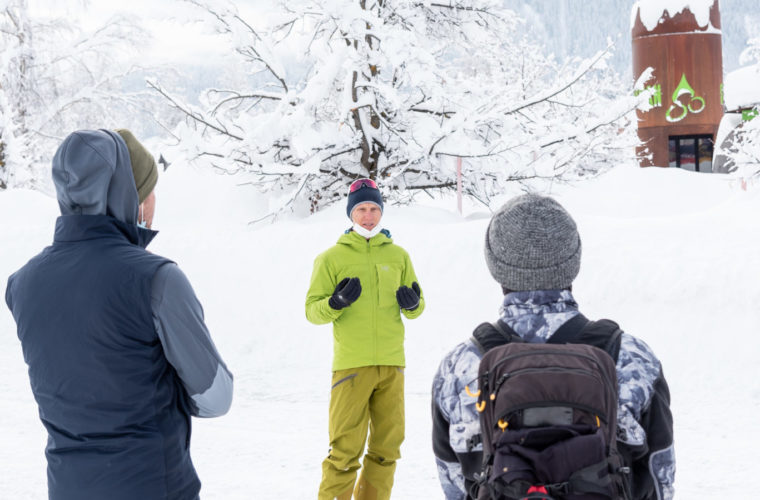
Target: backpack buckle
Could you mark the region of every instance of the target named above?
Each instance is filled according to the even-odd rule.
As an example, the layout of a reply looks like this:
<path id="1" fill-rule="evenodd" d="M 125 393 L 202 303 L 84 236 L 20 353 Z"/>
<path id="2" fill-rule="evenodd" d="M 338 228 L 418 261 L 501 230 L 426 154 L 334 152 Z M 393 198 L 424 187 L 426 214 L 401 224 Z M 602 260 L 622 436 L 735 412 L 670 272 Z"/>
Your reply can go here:
<path id="1" fill-rule="evenodd" d="M 530 486 L 526 492 L 525 496 L 519 500 L 554 500 L 558 494 L 558 496 L 563 497 L 570 493 L 569 485 L 566 481 L 562 483 Z"/>
<path id="2" fill-rule="evenodd" d="M 526 496 L 522 497 L 521 500 L 551 500 L 551 497 L 548 496 L 548 491 L 544 486 L 540 485 L 534 485 L 530 486 L 526 492 Z"/>

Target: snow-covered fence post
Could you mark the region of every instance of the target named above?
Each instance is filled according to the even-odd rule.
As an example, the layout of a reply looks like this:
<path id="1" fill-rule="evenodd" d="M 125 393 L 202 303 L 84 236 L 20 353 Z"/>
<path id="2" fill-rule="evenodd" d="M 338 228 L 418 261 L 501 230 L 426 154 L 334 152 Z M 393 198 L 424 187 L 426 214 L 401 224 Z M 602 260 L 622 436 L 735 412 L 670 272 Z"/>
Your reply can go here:
<path id="1" fill-rule="evenodd" d="M 4 152 L 5 148 L 4 143 L 1 139 L 1 130 L 0 132 L 0 189 L 6 189 L 7 186 L 4 180 L 5 176 L 5 154 Z"/>
<path id="2" fill-rule="evenodd" d="M 459 214 L 462 215 L 462 160 L 461 156 L 456 158 L 457 182 L 457 205 Z"/>

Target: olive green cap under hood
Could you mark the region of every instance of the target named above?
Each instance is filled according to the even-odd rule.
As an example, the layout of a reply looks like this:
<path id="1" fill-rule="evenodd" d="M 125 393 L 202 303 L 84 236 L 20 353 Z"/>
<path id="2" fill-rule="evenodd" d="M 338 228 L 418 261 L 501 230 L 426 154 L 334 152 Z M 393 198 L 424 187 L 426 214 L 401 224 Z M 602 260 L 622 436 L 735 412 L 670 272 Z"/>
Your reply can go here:
<path id="1" fill-rule="evenodd" d="M 157 182 L 158 176 L 158 171 L 155 160 L 151 153 L 141 144 L 129 130 L 125 129 L 117 129 L 116 131 L 122 138 L 126 144 L 131 162 L 132 171 L 138 194 L 138 200 L 140 205 L 148 197 L 153 190 Z"/>

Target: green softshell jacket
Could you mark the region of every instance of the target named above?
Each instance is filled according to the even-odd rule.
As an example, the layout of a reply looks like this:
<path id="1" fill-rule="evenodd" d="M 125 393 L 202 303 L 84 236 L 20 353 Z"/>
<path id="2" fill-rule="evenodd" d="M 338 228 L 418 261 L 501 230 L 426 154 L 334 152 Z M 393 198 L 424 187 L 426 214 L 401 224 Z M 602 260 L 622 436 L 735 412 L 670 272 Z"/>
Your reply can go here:
<path id="1" fill-rule="evenodd" d="M 333 370 L 376 365 L 405 366 L 404 345 L 404 326 L 401 319 L 401 312 L 411 320 L 421 315 L 425 306 L 423 295 L 417 308 L 412 311 L 401 310 L 396 299 L 396 290 L 403 285 L 410 287 L 417 279 L 409 256 L 403 248 L 394 244 L 389 236 L 382 232 L 368 240 L 352 230 L 339 237 L 337 244 L 316 257 L 305 307 L 307 320 L 315 324 L 333 323 L 334 346 Z M 359 277 L 362 289 L 361 294 L 354 304 L 340 310 L 329 307 L 328 301 L 340 280 L 349 277 Z"/>

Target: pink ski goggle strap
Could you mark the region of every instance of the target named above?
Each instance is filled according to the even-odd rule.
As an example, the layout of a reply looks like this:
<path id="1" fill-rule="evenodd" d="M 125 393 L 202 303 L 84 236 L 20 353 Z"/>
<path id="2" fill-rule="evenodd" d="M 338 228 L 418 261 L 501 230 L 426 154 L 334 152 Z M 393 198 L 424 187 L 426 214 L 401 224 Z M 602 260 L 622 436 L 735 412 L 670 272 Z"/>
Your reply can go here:
<path id="1" fill-rule="evenodd" d="M 349 192 L 352 193 L 366 186 L 374 189 L 378 189 L 376 182 L 370 179 L 366 178 L 362 178 L 355 181 L 350 185 Z"/>

